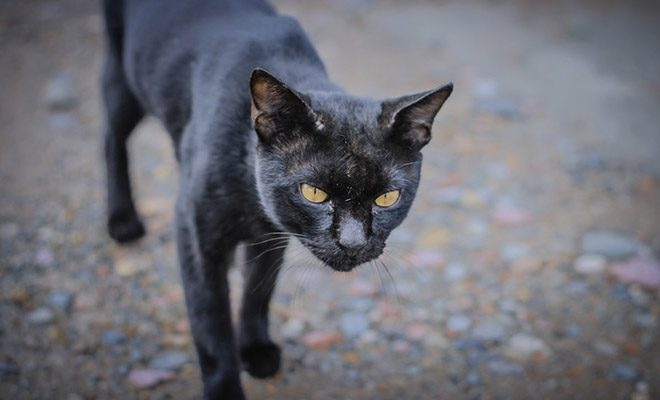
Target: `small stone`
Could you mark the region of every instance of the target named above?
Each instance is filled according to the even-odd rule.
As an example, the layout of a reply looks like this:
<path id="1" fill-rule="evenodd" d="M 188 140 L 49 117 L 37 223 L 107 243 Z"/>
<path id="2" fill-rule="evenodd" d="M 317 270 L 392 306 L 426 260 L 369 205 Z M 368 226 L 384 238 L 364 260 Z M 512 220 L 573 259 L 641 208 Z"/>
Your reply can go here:
<path id="1" fill-rule="evenodd" d="M 11 361 L 0 361 L 0 376 L 4 377 L 15 376 L 20 374 L 20 367 L 15 363 Z"/>
<path id="2" fill-rule="evenodd" d="M 425 249 L 420 251 L 415 252 L 410 258 L 410 262 L 414 265 L 418 267 L 433 268 L 438 268 L 444 265 L 445 261 L 444 257 L 441 252 L 431 249 Z"/>
<path id="3" fill-rule="evenodd" d="M 531 335 L 522 333 L 518 333 L 510 338 L 504 351 L 507 356 L 515 360 L 523 362 L 538 356 L 545 358 L 549 357 L 551 352 L 549 347 L 540 339 Z"/>
<path id="4" fill-rule="evenodd" d="M 456 332 L 463 332 L 467 331 L 470 327 L 472 323 L 469 317 L 462 315 L 457 314 L 449 316 L 446 323 L 446 328 L 451 331 Z"/>
<path id="5" fill-rule="evenodd" d="M 78 394 L 76 393 L 71 393 L 67 395 L 66 400 L 84 400 L 84 398 Z"/>
<path id="6" fill-rule="evenodd" d="M 74 77 L 69 73 L 59 73 L 52 77 L 46 88 L 45 96 L 49 109 L 58 111 L 69 109 L 75 105 L 76 101 L 74 94 Z"/>
<path id="7" fill-rule="evenodd" d="M 598 353 L 605 356 L 613 357 L 619 354 L 619 350 L 616 345 L 608 341 L 601 339 L 597 339 L 593 344 L 593 349 Z"/>
<path id="8" fill-rule="evenodd" d="M 452 282 L 456 282 L 461 281 L 467 277 L 467 270 L 465 266 L 459 263 L 453 262 L 447 266 L 444 272 L 444 277 L 446 281 Z"/>
<path id="9" fill-rule="evenodd" d="M 368 281 L 364 280 L 354 280 L 350 285 L 348 289 L 350 294 L 354 296 L 358 296 L 371 297 L 378 295 L 378 290 L 376 286 L 372 283 Z"/>
<path id="10" fill-rule="evenodd" d="M 606 258 L 599 254 L 582 254 L 574 260 L 574 263 L 573 263 L 575 271 L 581 274 L 588 275 L 601 273 L 605 269 L 607 262 Z"/>
<path id="11" fill-rule="evenodd" d="M 473 372 L 469 372 L 465 378 L 465 383 L 472 386 L 480 384 L 481 382 L 479 375 Z"/>
<path id="12" fill-rule="evenodd" d="M 532 252 L 529 246 L 525 244 L 510 244 L 502 246 L 500 250 L 500 256 L 503 261 L 510 262 L 514 262 L 529 256 Z"/>
<path id="13" fill-rule="evenodd" d="M 19 227 L 17 224 L 13 223 L 6 223 L 8 224 L 3 224 L 0 228 L 0 238 L 4 242 L 8 242 L 12 240 L 18 235 L 19 231 Z"/>
<path id="14" fill-rule="evenodd" d="M 175 371 L 179 369 L 188 362 L 189 358 L 187 353 L 179 351 L 167 351 L 158 354 L 151 360 L 149 364 L 149 368 L 158 370 Z"/>
<path id="15" fill-rule="evenodd" d="M 72 305 L 74 296 L 69 292 L 63 291 L 59 291 L 50 294 L 48 301 L 49 305 L 54 308 L 63 310 L 68 311 Z"/>
<path id="16" fill-rule="evenodd" d="M 633 320 L 635 325 L 642 328 L 650 328 L 654 326 L 655 324 L 655 319 L 653 315 L 648 313 L 639 313 L 634 316 Z"/>
<path id="17" fill-rule="evenodd" d="M 522 375 L 526 372 L 522 366 L 515 364 L 502 360 L 493 360 L 488 362 L 488 366 L 489 370 L 497 374 L 506 375 Z"/>
<path id="18" fill-rule="evenodd" d="M 317 332 L 312 332 L 306 335 L 303 340 L 306 346 L 311 349 L 316 350 L 327 350 L 333 345 L 342 341 L 342 336 L 339 332 L 315 331 Z"/>
<path id="19" fill-rule="evenodd" d="M 305 322 L 297 318 L 290 318 L 282 327 L 280 331 L 282 338 L 286 340 L 295 340 L 301 336 L 305 328 Z"/>
<path id="20" fill-rule="evenodd" d="M 49 267 L 53 265 L 54 261 L 54 256 L 51 250 L 47 247 L 43 247 L 43 248 L 38 249 L 34 256 L 34 263 L 39 266 L 45 267 Z"/>
<path id="21" fill-rule="evenodd" d="M 128 377 L 129 382 L 135 386 L 142 389 L 152 387 L 164 381 L 174 379 L 175 375 L 173 372 L 169 371 L 158 370 L 144 369 L 137 369 L 131 371 Z"/>
<path id="22" fill-rule="evenodd" d="M 425 337 L 425 336 L 431 332 L 431 327 L 426 324 L 420 323 L 414 323 L 409 325 L 406 329 L 406 336 L 409 340 L 417 342 L 422 341 Z"/>
<path id="23" fill-rule="evenodd" d="M 566 327 L 564 331 L 567 336 L 572 337 L 578 337 L 582 334 L 582 330 L 580 326 L 575 324 L 571 324 Z"/>
<path id="24" fill-rule="evenodd" d="M 117 262 L 114 267 L 116 274 L 123 277 L 128 277 L 134 275 L 138 272 L 138 268 L 135 262 L 131 260 L 122 259 Z"/>
<path id="25" fill-rule="evenodd" d="M 624 259 L 635 255 L 640 247 L 640 244 L 634 239 L 614 232 L 606 231 L 594 231 L 588 233 L 583 236 L 581 245 L 583 253 L 599 254 L 609 259 Z"/>
<path id="26" fill-rule="evenodd" d="M 358 337 L 367 330 L 369 329 L 369 321 L 364 315 L 355 313 L 350 313 L 343 315 L 340 321 L 340 327 L 343 335 L 349 338 L 354 338 Z"/>
<path id="27" fill-rule="evenodd" d="M 488 342 L 498 342 L 502 340 L 506 335 L 507 331 L 505 327 L 497 321 L 491 320 L 488 320 L 481 322 L 474 327 L 472 333 L 472 337 L 477 340 Z"/>
<path id="28" fill-rule="evenodd" d="M 127 337 L 121 332 L 114 330 L 106 330 L 101 333 L 101 338 L 102 342 L 111 346 L 118 345 L 124 343 Z"/>
<path id="29" fill-rule="evenodd" d="M 40 307 L 29 313 L 26 318 L 28 323 L 35 325 L 45 325 L 50 323 L 54 321 L 55 317 L 54 313 L 49 309 L 45 307 Z"/>
<path id="30" fill-rule="evenodd" d="M 625 381 L 632 382 L 636 381 L 640 376 L 639 372 L 633 367 L 629 365 L 625 364 L 616 364 L 611 367 L 611 372 L 618 378 Z"/>
<path id="31" fill-rule="evenodd" d="M 614 264 L 609 268 L 608 272 L 618 280 L 624 283 L 635 283 L 650 289 L 656 289 L 660 288 L 660 264 L 657 260 L 638 257 L 626 261 Z"/>
<path id="32" fill-rule="evenodd" d="M 395 352 L 399 353 L 403 353 L 407 352 L 410 348 L 410 344 L 406 341 L 401 339 L 398 339 L 392 343 L 392 350 Z"/>
<path id="33" fill-rule="evenodd" d="M 513 226 L 522 225 L 530 222 L 531 218 L 530 214 L 526 211 L 519 208 L 513 204 L 508 202 L 500 201 L 496 203 L 496 204 L 491 214 L 491 218 L 495 223 L 506 226 Z"/>

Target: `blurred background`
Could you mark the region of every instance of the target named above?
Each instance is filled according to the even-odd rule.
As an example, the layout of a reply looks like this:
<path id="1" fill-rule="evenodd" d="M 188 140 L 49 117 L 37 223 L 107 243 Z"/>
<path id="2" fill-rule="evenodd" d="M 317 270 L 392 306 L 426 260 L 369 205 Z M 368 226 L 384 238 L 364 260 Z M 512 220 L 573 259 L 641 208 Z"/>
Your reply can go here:
<path id="1" fill-rule="evenodd" d="M 366 266 L 351 274 L 334 274 L 312 265 L 298 245 L 293 244 L 271 308 L 272 334 L 285 350 L 281 375 L 261 382 L 244 375 L 245 389 L 250 399 L 653 399 L 660 395 L 660 6 L 652 1 L 424 1 L 364 0 L 310 1 L 276 0 L 278 9 L 299 19 L 319 51 L 332 79 L 354 94 L 382 98 L 427 90 L 453 80 L 456 89 L 435 121 L 433 142 L 424 149 L 423 179 L 412 213 L 393 234 L 381 267 Z M 157 120 L 145 119 L 131 141 L 133 184 L 149 235 L 134 246 L 119 247 L 106 236 L 99 77 L 104 42 L 98 3 L 84 0 L 0 1 L 0 399 L 200 399 L 201 385 L 183 303 L 171 224 L 178 172 L 169 140 Z M 243 285 L 240 267 L 230 273 L 235 308 Z"/>

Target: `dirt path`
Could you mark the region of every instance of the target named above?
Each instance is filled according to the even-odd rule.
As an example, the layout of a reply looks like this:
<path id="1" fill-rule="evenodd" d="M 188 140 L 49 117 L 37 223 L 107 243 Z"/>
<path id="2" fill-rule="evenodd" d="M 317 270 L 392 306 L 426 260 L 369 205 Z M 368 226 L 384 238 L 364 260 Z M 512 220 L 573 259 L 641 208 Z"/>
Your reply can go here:
<path id="1" fill-rule="evenodd" d="M 279 10 L 297 16 L 314 41 L 334 80 L 355 94 L 376 97 L 396 96 L 453 81 L 457 89 L 437 119 L 432 142 L 425 151 L 423 181 L 412 215 L 393 235 L 385 263 L 390 271 L 366 267 L 351 275 L 335 275 L 312 265 L 294 244 L 273 305 L 273 334 L 283 346 L 285 360 L 281 377 L 261 382 L 245 376 L 246 391 L 251 399 L 504 399 L 557 398 L 650 399 L 660 396 L 660 212 L 660 74 L 660 12 L 650 6 L 637 9 L 613 3 L 600 8 L 557 3 L 546 5 L 512 2 L 451 2 L 344 0 L 334 2 L 278 0 Z M 134 186 L 150 235 L 132 247 L 112 245 L 104 230 L 104 199 L 98 78 L 103 44 L 101 20 L 94 1 L 0 2 L 0 127 L 0 399 L 199 399 L 201 389 L 182 299 L 171 226 L 177 170 L 168 140 L 155 120 L 145 120 L 132 142 Z M 130 380 L 133 372 L 145 368 L 175 371 L 160 385 L 143 389 Z M 240 267 L 231 271 L 232 298 L 239 299 L 242 279 Z"/>

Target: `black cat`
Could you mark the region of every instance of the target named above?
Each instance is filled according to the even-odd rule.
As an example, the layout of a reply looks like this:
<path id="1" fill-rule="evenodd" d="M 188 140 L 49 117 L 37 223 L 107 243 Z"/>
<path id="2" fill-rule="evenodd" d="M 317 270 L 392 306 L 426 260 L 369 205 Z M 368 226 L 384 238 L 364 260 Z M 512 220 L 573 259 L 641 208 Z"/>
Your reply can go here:
<path id="1" fill-rule="evenodd" d="M 133 204 L 128 174 L 126 140 L 146 111 L 161 119 L 173 139 L 181 171 L 176 211 L 177 243 L 190 322 L 200 362 L 206 399 L 244 399 L 239 377 L 240 364 L 254 377 L 269 377 L 280 368 L 280 349 L 271 341 L 268 331 L 268 305 L 289 234 L 295 237 L 321 261 L 337 271 L 347 271 L 382 254 L 389 233 L 403 221 L 413 201 L 420 178 L 421 148 L 430 141 L 432 120 L 452 91 L 452 84 L 431 91 L 380 102 L 352 96 L 328 80 L 324 66 L 296 20 L 279 15 L 263 0 L 104 0 L 108 43 L 102 83 L 106 114 L 105 143 L 108 183 L 109 233 L 117 242 L 128 242 L 146 233 Z M 246 242 L 248 273 L 236 341 L 232 326 L 226 273 L 238 242 Z"/>

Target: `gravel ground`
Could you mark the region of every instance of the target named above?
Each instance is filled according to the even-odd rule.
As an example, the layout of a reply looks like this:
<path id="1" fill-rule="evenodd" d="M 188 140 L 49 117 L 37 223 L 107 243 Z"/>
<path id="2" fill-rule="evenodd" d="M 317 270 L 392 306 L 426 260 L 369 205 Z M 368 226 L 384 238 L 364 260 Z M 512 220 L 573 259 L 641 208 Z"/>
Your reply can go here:
<path id="1" fill-rule="evenodd" d="M 456 89 L 435 123 L 433 141 L 425 150 L 423 179 L 413 213 L 393 235 L 382 268 L 366 266 L 350 274 L 332 273 L 315 265 L 299 246 L 292 246 L 272 306 L 272 333 L 285 350 L 282 374 L 263 382 L 244 375 L 245 390 L 251 399 L 651 399 L 660 397 L 660 160 L 660 62 L 658 8 L 636 2 L 634 7 L 613 2 L 588 4 L 499 1 L 451 2 L 343 0 L 334 2 L 277 0 L 278 8 L 299 18 L 312 37 L 334 80 L 358 95 L 385 97 L 431 88 L 452 80 Z M 0 399 L 198 399 L 202 389 L 184 308 L 172 231 L 172 208 L 178 173 L 169 141 L 157 121 L 146 119 L 132 141 L 134 188 L 150 234 L 134 246 L 113 245 L 104 231 L 104 183 L 101 146 L 98 76 L 103 45 L 101 21 L 95 1 L 0 1 L 0 105 Z M 230 273 L 235 306 L 240 298 L 242 274 L 239 266 Z"/>

